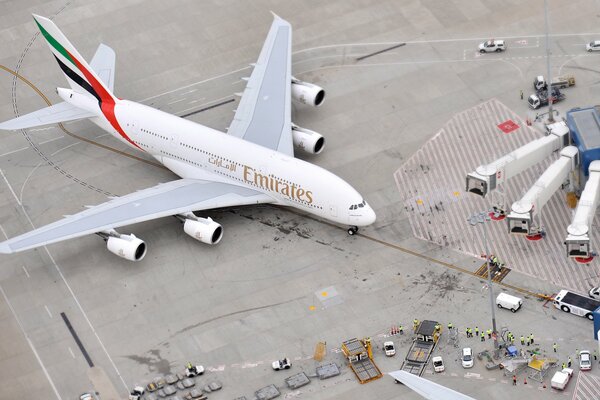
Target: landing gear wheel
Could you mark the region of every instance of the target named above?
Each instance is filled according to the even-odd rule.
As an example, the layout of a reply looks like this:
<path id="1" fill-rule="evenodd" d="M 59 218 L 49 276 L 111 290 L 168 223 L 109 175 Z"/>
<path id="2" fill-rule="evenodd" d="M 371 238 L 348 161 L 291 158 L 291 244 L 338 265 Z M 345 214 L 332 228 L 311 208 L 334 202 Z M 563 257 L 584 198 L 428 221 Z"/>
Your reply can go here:
<path id="1" fill-rule="evenodd" d="M 355 235 L 358 231 L 358 227 L 356 226 L 350 226 L 347 231 L 350 236 L 351 236 Z"/>

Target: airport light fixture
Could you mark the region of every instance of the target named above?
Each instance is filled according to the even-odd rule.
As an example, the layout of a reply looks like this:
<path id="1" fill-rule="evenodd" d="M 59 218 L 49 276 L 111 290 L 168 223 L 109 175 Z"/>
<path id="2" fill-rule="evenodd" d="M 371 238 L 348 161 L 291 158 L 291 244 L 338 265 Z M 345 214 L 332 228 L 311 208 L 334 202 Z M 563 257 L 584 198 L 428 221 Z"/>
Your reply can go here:
<path id="1" fill-rule="evenodd" d="M 474 226 L 478 224 L 482 225 L 487 268 L 487 276 L 489 292 L 491 312 L 492 316 L 492 324 L 494 345 L 494 349 L 498 349 L 498 338 L 497 340 L 498 333 L 496 324 L 495 311 L 494 296 L 492 284 L 490 261 L 490 254 L 488 250 L 486 225 L 485 222 L 491 220 L 489 212 L 481 212 L 471 216 L 468 220 L 471 225 Z"/>
<path id="2" fill-rule="evenodd" d="M 549 107 L 548 118 L 548 124 L 555 122 L 553 114 L 553 108 L 552 85 L 552 80 L 550 64 L 550 59 L 551 51 L 550 53 L 549 32 L 548 21 L 547 0 L 544 0 L 545 31 L 545 42 L 546 52 L 547 72 L 547 95 Z"/>

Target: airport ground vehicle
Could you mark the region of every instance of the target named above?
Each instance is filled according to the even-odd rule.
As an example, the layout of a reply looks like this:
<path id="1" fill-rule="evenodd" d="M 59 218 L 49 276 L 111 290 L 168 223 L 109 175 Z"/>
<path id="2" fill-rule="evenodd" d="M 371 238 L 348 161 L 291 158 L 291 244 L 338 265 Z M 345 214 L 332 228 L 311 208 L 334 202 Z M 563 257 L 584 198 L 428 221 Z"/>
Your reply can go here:
<path id="1" fill-rule="evenodd" d="M 593 311 L 600 307 L 600 301 L 566 290 L 561 290 L 555 297 L 553 303 L 555 307 L 563 311 L 588 318 L 589 320 L 593 320 Z"/>
<path id="2" fill-rule="evenodd" d="M 588 293 L 590 298 L 596 299 L 600 299 L 600 287 L 594 287 L 590 289 Z"/>
<path id="3" fill-rule="evenodd" d="M 557 371 L 554 375 L 551 380 L 551 387 L 560 390 L 564 390 L 573 374 L 573 369 L 566 368 L 561 371 Z"/>
<path id="4" fill-rule="evenodd" d="M 277 371 L 280 370 L 286 369 L 290 369 L 292 365 L 292 364 L 289 358 L 283 358 L 282 360 L 278 360 L 273 362 L 272 364 L 272 368 Z"/>
<path id="5" fill-rule="evenodd" d="M 128 399 L 131 400 L 140 400 L 144 394 L 145 393 L 145 389 L 144 388 L 140 386 L 136 386 L 130 393 Z"/>
<path id="6" fill-rule="evenodd" d="M 198 376 L 203 374 L 205 370 L 204 367 L 200 365 L 195 365 L 197 366 L 188 366 L 185 371 L 187 377 L 193 377 Z"/>
<path id="7" fill-rule="evenodd" d="M 442 357 L 440 356 L 436 356 L 432 358 L 432 362 L 433 366 L 435 372 L 442 372 L 446 369 L 445 368 Z"/>
<path id="8" fill-rule="evenodd" d="M 395 347 L 393 341 L 385 341 L 383 345 L 383 349 L 385 353 L 386 356 L 390 357 L 395 355 L 396 353 Z"/>
<path id="9" fill-rule="evenodd" d="M 462 351 L 461 361 L 463 368 L 472 368 L 474 364 L 474 360 L 472 350 L 471 348 L 463 348 Z"/>
<path id="10" fill-rule="evenodd" d="M 496 300 L 496 304 L 499 308 L 503 308 L 511 310 L 514 313 L 519 310 L 523 303 L 522 299 L 518 297 L 510 295 L 506 293 L 502 292 L 497 296 Z"/>
<path id="11" fill-rule="evenodd" d="M 439 324 L 435 321 L 426 320 L 421 322 L 417 329 L 415 338 L 401 367 L 401 370 L 408 372 L 414 375 L 421 376 L 437 344 L 441 330 Z"/>
<path id="12" fill-rule="evenodd" d="M 550 98 L 548 95 L 548 90 L 540 90 L 533 94 L 529 96 L 528 101 L 529 106 L 533 109 L 537 109 L 541 107 L 549 104 L 549 100 L 552 99 L 553 104 L 561 101 L 565 99 L 565 95 L 556 87 L 552 87 Z"/>
<path id="13" fill-rule="evenodd" d="M 580 370 L 585 371 L 591 370 L 592 368 L 591 356 L 589 351 L 587 350 L 582 350 L 580 353 L 579 358 L 579 362 Z"/>
<path id="14" fill-rule="evenodd" d="M 480 43 L 478 47 L 480 53 L 496 52 L 500 52 L 505 50 L 506 49 L 504 40 L 496 40 L 492 39 L 483 43 Z"/>
<path id="15" fill-rule="evenodd" d="M 596 40 L 598 41 L 593 41 L 589 43 L 586 44 L 586 50 L 589 52 L 596 51 L 600 51 L 600 41 Z"/>
<path id="16" fill-rule="evenodd" d="M 575 77 L 572 75 L 563 75 L 552 79 L 551 83 L 551 87 L 555 87 L 561 89 L 576 85 L 575 84 Z M 539 90 L 543 90 L 547 89 L 548 82 L 545 79 L 543 75 L 539 75 L 534 79 L 533 86 L 534 90 L 538 91 Z"/>

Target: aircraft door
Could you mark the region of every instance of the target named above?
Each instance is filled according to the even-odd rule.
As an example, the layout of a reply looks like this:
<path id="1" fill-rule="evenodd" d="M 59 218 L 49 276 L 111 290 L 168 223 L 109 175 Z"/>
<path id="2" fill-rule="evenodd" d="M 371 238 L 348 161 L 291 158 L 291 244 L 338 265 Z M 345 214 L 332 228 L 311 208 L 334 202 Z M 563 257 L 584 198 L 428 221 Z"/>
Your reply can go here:
<path id="1" fill-rule="evenodd" d="M 333 204 L 330 204 L 329 207 L 330 215 L 333 217 L 337 217 L 337 206 Z"/>

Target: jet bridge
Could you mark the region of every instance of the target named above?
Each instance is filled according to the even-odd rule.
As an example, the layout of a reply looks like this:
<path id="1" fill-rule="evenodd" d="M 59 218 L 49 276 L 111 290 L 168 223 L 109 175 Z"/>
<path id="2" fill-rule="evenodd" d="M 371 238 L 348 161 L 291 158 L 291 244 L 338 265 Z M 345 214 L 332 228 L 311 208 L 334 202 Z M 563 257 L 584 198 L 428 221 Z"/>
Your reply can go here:
<path id="1" fill-rule="evenodd" d="M 547 202 L 552 196 L 561 186 L 578 165 L 578 149 L 574 146 L 568 146 L 561 150 L 560 156 L 540 177 L 524 196 L 512 205 L 511 211 L 507 217 L 509 232 L 512 234 L 524 234 L 531 237 L 540 233 L 539 230 L 533 227 L 533 220 L 541 211 Z"/>
<path id="2" fill-rule="evenodd" d="M 568 234 L 565 243 L 567 251 L 567 256 L 574 258 L 579 262 L 585 263 L 590 262 L 593 257 L 590 250 L 590 241 L 589 234 L 600 196 L 600 160 L 591 161 L 589 168 L 589 178 L 582 193 L 572 222 L 567 229 Z"/>
<path id="3" fill-rule="evenodd" d="M 493 191 L 501 184 L 548 157 L 554 152 L 567 146 L 570 140 L 569 135 L 569 129 L 564 121 L 560 121 L 546 126 L 548 135 L 529 143 L 498 159 L 489 164 L 477 167 L 475 171 L 467 174 L 466 179 L 466 191 L 485 197 Z"/>

